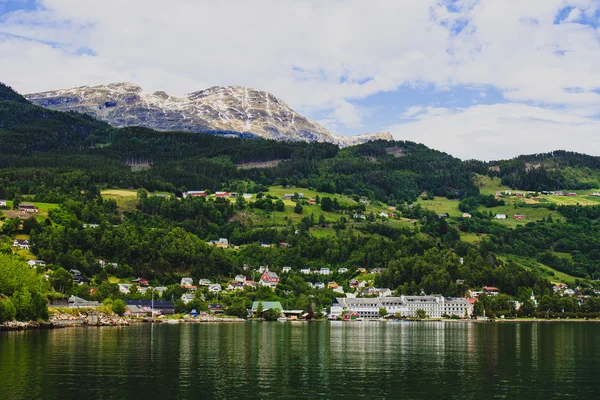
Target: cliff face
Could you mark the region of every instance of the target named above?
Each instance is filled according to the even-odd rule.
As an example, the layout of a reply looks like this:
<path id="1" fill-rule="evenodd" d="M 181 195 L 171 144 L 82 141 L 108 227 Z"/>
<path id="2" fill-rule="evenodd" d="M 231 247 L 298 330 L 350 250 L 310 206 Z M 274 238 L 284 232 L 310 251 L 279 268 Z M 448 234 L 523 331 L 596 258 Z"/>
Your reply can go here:
<path id="1" fill-rule="evenodd" d="M 29 101 L 47 108 L 63 111 L 75 111 L 91 115 L 116 127 L 141 126 L 163 131 L 174 130 L 196 132 L 205 132 L 210 131 L 248 133 L 265 138 L 280 140 L 327 142 L 344 146 L 357 144 L 376 139 L 392 140 L 390 133 L 378 133 L 349 137 L 334 135 L 323 127 L 292 110 L 285 102 L 267 92 L 238 86 L 219 86 L 188 94 L 181 97 L 169 96 L 166 92 L 143 93 L 141 87 L 130 83 L 113 83 L 113 84 L 91 87 L 86 86 L 25 95 Z"/>

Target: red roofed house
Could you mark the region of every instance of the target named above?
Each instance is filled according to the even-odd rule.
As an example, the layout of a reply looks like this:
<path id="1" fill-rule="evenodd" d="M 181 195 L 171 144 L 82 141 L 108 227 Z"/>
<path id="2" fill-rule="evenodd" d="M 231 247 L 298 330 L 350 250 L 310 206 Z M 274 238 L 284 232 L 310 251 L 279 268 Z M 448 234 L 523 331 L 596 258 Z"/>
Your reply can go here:
<path id="1" fill-rule="evenodd" d="M 521 220 L 525 220 L 526 218 L 526 216 L 524 215 L 517 214 L 513 216 L 514 219 Z"/>
<path id="2" fill-rule="evenodd" d="M 35 206 L 31 204 L 21 204 L 19 207 L 20 212 L 25 213 L 38 213 L 39 211 L 39 209 Z"/>
<path id="3" fill-rule="evenodd" d="M 228 192 L 219 192 L 219 191 L 215 193 L 215 196 L 218 198 L 226 198 L 230 197 L 230 193 Z"/>
<path id="4" fill-rule="evenodd" d="M 185 194 L 188 196 L 195 197 L 206 197 L 207 195 L 206 191 L 189 191 Z"/>
<path id="5" fill-rule="evenodd" d="M 149 285 L 149 281 L 146 279 L 142 278 L 139 278 L 132 280 L 132 283 L 135 284 L 142 286 L 146 286 Z"/>
<path id="6" fill-rule="evenodd" d="M 482 290 L 488 294 L 490 294 L 495 295 L 499 293 L 499 289 L 496 287 L 492 287 L 484 286 Z"/>
<path id="7" fill-rule="evenodd" d="M 267 286 L 274 287 L 278 284 L 279 280 L 279 278 L 277 274 L 268 270 L 265 270 L 260 279 L 261 284 Z"/>

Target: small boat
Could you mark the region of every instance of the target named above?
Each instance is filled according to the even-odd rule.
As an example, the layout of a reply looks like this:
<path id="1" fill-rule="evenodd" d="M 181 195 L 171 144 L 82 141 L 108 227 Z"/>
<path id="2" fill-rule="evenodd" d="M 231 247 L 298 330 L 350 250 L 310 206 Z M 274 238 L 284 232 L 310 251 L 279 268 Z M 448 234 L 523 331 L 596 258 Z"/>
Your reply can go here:
<path id="1" fill-rule="evenodd" d="M 285 322 L 289 320 L 288 319 L 284 317 L 279 317 L 277 320 L 277 321 L 281 322 Z"/>

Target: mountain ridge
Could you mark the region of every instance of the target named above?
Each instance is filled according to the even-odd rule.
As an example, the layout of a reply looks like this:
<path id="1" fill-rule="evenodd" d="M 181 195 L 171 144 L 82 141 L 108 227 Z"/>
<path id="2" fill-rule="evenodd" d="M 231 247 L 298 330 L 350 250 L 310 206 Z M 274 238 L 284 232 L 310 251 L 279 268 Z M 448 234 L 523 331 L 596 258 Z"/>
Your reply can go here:
<path id="1" fill-rule="evenodd" d="M 335 135 L 317 123 L 312 121 L 293 110 L 281 99 L 268 92 L 239 86 L 215 86 L 202 90 L 188 93 L 180 97 L 170 95 L 163 91 L 145 93 L 141 87 L 132 83 L 122 82 L 105 85 L 80 87 L 27 94 L 25 98 L 35 104 L 58 111 L 74 111 L 84 113 L 104 121 L 116 127 L 140 126 L 162 131 L 219 132 L 236 132 L 242 134 L 249 134 L 267 139 L 333 143 L 343 147 L 380 139 L 392 140 L 391 134 L 385 132 L 369 133 L 364 135 L 354 136 Z"/>

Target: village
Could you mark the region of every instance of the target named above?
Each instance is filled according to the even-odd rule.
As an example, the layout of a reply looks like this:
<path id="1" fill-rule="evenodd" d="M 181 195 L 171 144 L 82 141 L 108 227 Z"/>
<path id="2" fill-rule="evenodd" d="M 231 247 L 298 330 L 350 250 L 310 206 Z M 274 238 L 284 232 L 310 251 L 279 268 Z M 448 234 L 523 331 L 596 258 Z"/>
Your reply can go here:
<path id="1" fill-rule="evenodd" d="M 116 284 L 125 304 L 124 316 L 133 320 L 176 322 L 231 322 L 249 320 L 306 321 L 318 319 L 345 321 L 377 320 L 382 321 L 396 321 L 405 319 L 432 320 L 441 320 L 445 319 L 485 321 L 489 320 L 484 311 L 482 315 L 475 312 L 479 299 L 499 297 L 501 293 L 497 287 L 489 286 L 467 289 L 465 297 L 448 297 L 438 294 L 405 295 L 386 288 L 373 287 L 373 278 L 376 274 L 384 272 L 386 268 L 357 268 L 351 271 L 347 268 L 294 269 L 290 267 L 277 268 L 278 273 L 264 265 L 254 269 L 245 266 L 245 271 L 228 280 L 217 282 L 207 278 L 195 280 L 190 277 L 182 277 L 178 285 L 182 294 L 177 298 L 164 299 L 163 295 L 172 288 L 165 286 L 152 286 L 149 280 L 144 278 L 133 279 L 128 283 Z M 284 277 L 289 275 L 318 277 L 318 282 L 304 282 L 312 289 L 332 293 L 332 305 L 321 310 L 288 309 L 281 300 L 254 300 L 252 305 L 234 318 L 219 298 L 238 293 L 253 292 L 260 288 L 267 290 L 274 295 L 280 283 L 280 275 Z M 67 299 L 51 301 L 50 306 L 78 309 L 94 309 L 103 305 L 99 302 L 86 300 L 75 295 Z M 569 288 L 565 283 L 554 284 L 553 290 L 556 295 L 572 299 L 581 306 L 591 295 L 585 295 L 579 287 Z M 82 277 L 80 271 L 71 269 L 73 284 L 80 285 L 88 283 L 87 279 Z M 515 313 L 519 312 L 524 303 L 514 300 L 508 300 Z M 38 260 L 31 260 L 27 263 L 33 268 L 44 268 L 45 262 Z M 528 301 L 537 308 L 538 302 L 532 291 Z M 199 310 L 194 307 L 199 301 L 207 303 L 206 309 Z M 104 267 L 116 265 L 99 260 Z M 600 296 L 600 291 L 595 290 L 592 296 Z M 463 285 L 464 281 L 458 280 L 456 284 Z M 251 276 L 259 276 L 255 281 Z M 497 315 L 501 320 L 505 315 Z M 340 278 L 336 281 L 333 276 Z"/>

